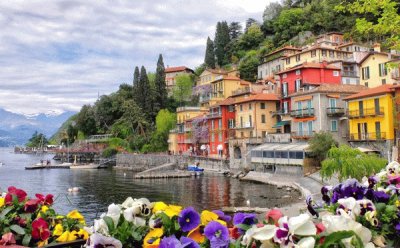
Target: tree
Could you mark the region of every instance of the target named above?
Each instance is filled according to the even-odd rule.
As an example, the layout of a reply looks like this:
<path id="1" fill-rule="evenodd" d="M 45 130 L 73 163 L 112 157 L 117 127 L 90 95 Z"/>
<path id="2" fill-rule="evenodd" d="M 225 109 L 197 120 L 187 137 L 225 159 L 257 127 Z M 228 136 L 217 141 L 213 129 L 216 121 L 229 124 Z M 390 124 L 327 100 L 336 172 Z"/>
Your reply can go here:
<path id="1" fill-rule="evenodd" d="M 252 50 L 247 53 L 245 57 L 240 61 L 239 66 L 240 77 L 245 80 L 252 82 L 255 82 L 257 78 L 257 68 L 260 62 L 259 57 L 258 59 L 257 51 L 253 50 Z"/>
<path id="2" fill-rule="evenodd" d="M 384 37 L 384 45 L 389 48 L 397 50 L 400 50 L 400 19 L 399 0 L 356 0 L 337 6 L 337 10 L 342 11 L 349 12 L 353 14 L 360 14 L 364 16 L 357 18 L 356 22 L 355 31 L 360 34 L 362 38 L 369 39 L 372 37 Z M 367 18 L 372 15 L 375 18 Z"/>
<path id="3" fill-rule="evenodd" d="M 358 150 L 359 149 L 354 149 L 346 145 L 342 145 L 338 147 L 332 147 L 328 152 L 327 157 L 322 163 L 322 167 L 320 173 L 323 179 L 330 178 L 334 175 L 338 176 L 339 181 L 343 181 L 349 178 L 354 178 L 360 181 L 363 177 L 367 177 L 372 175 L 378 172 L 384 168 L 387 162 L 386 160 L 375 155 L 371 155 L 365 154 Z"/>
<path id="4" fill-rule="evenodd" d="M 155 81 L 154 85 L 155 87 L 154 108 L 153 112 L 158 113 L 159 109 L 163 109 L 166 107 L 167 103 L 167 92 L 165 80 L 165 68 L 164 66 L 162 54 L 160 54 L 157 63 L 157 67 L 155 77 Z"/>
<path id="5" fill-rule="evenodd" d="M 169 131 L 175 127 L 176 123 L 176 114 L 174 113 L 169 112 L 167 109 L 163 109 L 159 111 L 156 117 L 156 127 L 157 132 L 164 133 L 169 133 Z"/>
<path id="6" fill-rule="evenodd" d="M 137 100 L 136 102 L 143 112 L 146 113 L 147 118 L 150 120 L 152 116 L 153 112 L 152 108 L 153 104 L 153 96 L 149 93 L 151 93 L 150 83 L 144 66 L 142 66 L 140 72 L 139 84 L 138 91 L 141 94 L 138 94 Z"/>
<path id="7" fill-rule="evenodd" d="M 48 141 L 44 134 L 40 133 L 39 134 L 36 130 L 29 140 L 27 144 L 25 145 L 28 147 L 44 148 L 42 147 L 48 144 Z"/>
<path id="8" fill-rule="evenodd" d="M 328 152 L 331 148 L 338 145 L 337 141 L 335 141 L 331 133 L 329 132 L 320 132 L 315 134 L 314 134 L 312 138 L 308 141 L 309 147 L 310 152 L 311 150 L 311 155 L 317 159 L 319 163 L 323 161 L 325 159 Z"/>
<path id="9" fill-rule="evenodd" d="M 136 100 L 137 94 L 140 75 L 138 66 L 136 66 L 134 71 L 133 84 L 133 99 Z"/>
<path id="10" fill-rule="evenodd" d="M 215 67 L 215 60 L 214 45 L 213 41 L 208 37 L 207 40 L 207 44 L 206 49 L 204 62 L 206 66 L 206 67 L 214 69 Z"/>
<path id="11" fill-rule="evenodd" d="M 225 48 L 228 43 L 229 43 L 230 39 L 229 33 L 229 29 L 228 25 L 226 21 L 222 21 L 217 23 L 214 42 L 215 46 L 215 53 L 217 61 L 218 66 L 222 66 L 228 63 L 228 60 L 225 54 Z"/>
<path id="12" fill-rule="evenodd" d="M 242 27 L 240 23 L 238 22 L 231 22 L 229 25 L 229 32 L 230 40 L 233 40 L 238 38 L 242 33 Z"/>
<path id="13" fill-rule="evenodd" d="M 263 13 L 263 20 L 264 22 L 269 21 L 274 19 L 279 15 L 283 8 L 281 4 L 277 2 L 272 2 L 268 5 L 267 5 Z"/>
<path id="14" fill-rule="evenodd" d="M 179 101 L 179 104 L 181 107 L 184 102 L 189 100 L 192 94 L 193 80 L 189 75 L 185 74 L 181 74 L 176 77 L 176 83 L 173 89 L 173 96 L 178 103 Z"/>
<path id="15" fill-rule="evenodd" d="M 259 25 L 256 22 L 249 27 L 247 32 L 240 37 L 239 42 L 239 48 L 245 50 L 257 49 L 264 38 L 264 36 Z"/>
<path id="16" fill-rule="evenodd" d="M 83 105 L 79 113 L 77 115 L 76 121 L 76 125 L 77 129 L 81 130 L 86 136 L 90 135 L 95 134 L 97 133 L 97 129 L 95 117 L 94 108 L 89 105 Z"/>
<path id="17" fill-rule="evenodd" d="M 258 24 L 260 23 L 256 22 L 258 21 L 252 18 L 248 18 L 246 21 L 245 28 L 245 32 L 243 33 L 247 33 L 250 27 L 254 24 L 260 25 Z"/>
<path id="18" fill-rule="evenodd" d="M 309 28 L 307 24 L 307 16 L 305 16 L 305 11 L 301 8 L 292 8 L 290 9 L 284 9 L 276 19 L 273 23 L 275 35 L 274 38 L 274 43 L 278 46 L 283 44 L 302 31 L 308 30 Z"/>

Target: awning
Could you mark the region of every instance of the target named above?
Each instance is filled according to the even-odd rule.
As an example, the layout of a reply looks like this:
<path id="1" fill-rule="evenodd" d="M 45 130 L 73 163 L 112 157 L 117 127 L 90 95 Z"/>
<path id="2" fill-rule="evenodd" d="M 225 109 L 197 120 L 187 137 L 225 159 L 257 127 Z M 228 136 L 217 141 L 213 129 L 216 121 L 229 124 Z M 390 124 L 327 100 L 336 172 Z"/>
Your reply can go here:
<path id="1" fill-rule="evenodd" d="M 362 147 L 357 147 L 357 149 L 364 153 L 372 153 L 370 152 L 376 153 L 380 153 L 380 151 L 378 150 L 368 148 Z"/>
<path id="2" fill-rule="evenodd" d="M 285 125 L 291 124 L 290 123 L 290 121 L 281 121 L 277 123 L 271 128 L 279 128 Z"/>

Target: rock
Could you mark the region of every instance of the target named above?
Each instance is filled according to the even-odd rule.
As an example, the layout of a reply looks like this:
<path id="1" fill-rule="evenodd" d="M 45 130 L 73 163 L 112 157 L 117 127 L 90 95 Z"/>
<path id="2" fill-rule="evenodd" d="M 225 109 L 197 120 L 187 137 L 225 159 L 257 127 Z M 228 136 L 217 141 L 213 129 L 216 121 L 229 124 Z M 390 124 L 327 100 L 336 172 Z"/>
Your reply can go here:
<path id="1" fill-rule="evenodd" d="M 282 199 L 291 198 L 291 196 L 289 195 L 284 195 L 282 198 Z"/>

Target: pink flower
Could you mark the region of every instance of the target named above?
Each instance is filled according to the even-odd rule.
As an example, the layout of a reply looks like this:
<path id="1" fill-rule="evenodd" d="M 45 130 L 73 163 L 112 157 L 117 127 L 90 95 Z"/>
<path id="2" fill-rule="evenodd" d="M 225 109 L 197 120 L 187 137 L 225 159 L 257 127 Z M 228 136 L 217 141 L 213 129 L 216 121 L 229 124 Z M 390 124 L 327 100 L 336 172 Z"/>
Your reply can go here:
<path id="1" fill-rule="evenodd" d="M 8 189 L 8 192 L 5 197 L 5 203 L 8 205 L 12 205 L 13 200 L 13 196 L 16 196 L 18 200 L 18 202 L 21 202 L 25 200 L 27 195 L 27 193 L 21 189 L 17 189 L 16 187 L 12 186 L 11 185 Z"/>
<path id="2" fill-rule="evenodd" d="M 281 211 L 279 209 L 275 208 L 273 209 L 272 209 L 267 212 L 265 217 L 268 223 L 275 224 L 276 226 L 278 225 L 278 221 L 283 215 Z"/>
<path id="3" fill-rule="evenodd" d="M 43 240 L 44 241 L 48 239 L 50 235 L 50 230 L 49 232 L 48 224 L 44 219 L 40 218 L 38 218 L 32 222 L 32 232 L 31 234 L 33 239 L 39 240 Z"/>
<path id="4" fill-rule="evenodd" d="M 38 199 L 31 199 L 27 201 L 24 206 L 24 210 L 27 212 L 28 212 L 32 213 L 36 211 L 40 202 L 40 200 Z"/>
<path id="5" fill-rule="evenodd" d="M 0 241 L 0 245 L 1 247 L 8 245 L 16 244 L 16 241 L 13 233 L 12 232 L 8 232 L 3 235 L 1 240 Z"/>
<path id="6" fill-rule="evenodd" d="M 36 196 L 39 201 L 40 199 L 40 204 L 47 205 L 52 205 L 53 203 L 53 196 L 52 194 L 48 194 L 45 196 L 41 194 L 35 194 L 35 196 Z"/>
<path id="7" fill-rule="evenodd" d="M 324 223 L 317 223 L 319 224 L 315 224 L 315 225 L 317 229 L 317 234 L 324 232 L 326 228 L 325 227 L 323 224 Z"/>

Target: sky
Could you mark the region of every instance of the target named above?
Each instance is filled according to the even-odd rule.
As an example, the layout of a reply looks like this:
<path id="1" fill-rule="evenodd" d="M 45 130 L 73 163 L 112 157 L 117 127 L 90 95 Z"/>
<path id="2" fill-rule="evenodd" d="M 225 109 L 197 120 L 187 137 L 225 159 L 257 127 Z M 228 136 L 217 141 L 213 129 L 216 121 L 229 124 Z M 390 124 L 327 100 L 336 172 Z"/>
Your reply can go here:
<path id="1" fill-rule="evenodd" d="M 250 17 L 261 21 L 263 11 L 271 0 L 165 0 L 161 1 L 133 0 L 14 0 L 0 2 L 0 108 L 16 113 L 31 115 L 40 113 L 57 114 L 67 111 L 79 111 L 84 104 L 93 104 L 99 96 L 116 92 L 121 83 L 131 83 L 135 66 L 145 66 L 148 71 L 155 71 L 158 55 L 162 53 L 165 66 L 186 66 L 194 69 L 204 61 L 204 54 L 207 37 L 214 38 L 216 22 L 225 20 L 243 22 Z"/>

